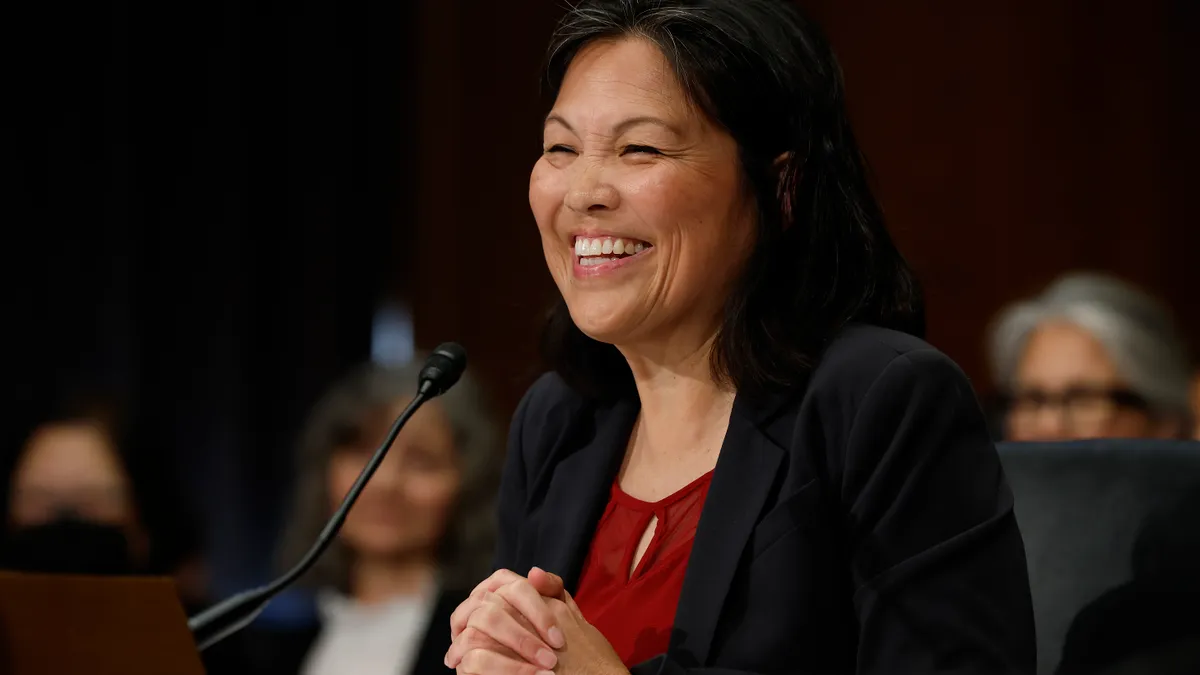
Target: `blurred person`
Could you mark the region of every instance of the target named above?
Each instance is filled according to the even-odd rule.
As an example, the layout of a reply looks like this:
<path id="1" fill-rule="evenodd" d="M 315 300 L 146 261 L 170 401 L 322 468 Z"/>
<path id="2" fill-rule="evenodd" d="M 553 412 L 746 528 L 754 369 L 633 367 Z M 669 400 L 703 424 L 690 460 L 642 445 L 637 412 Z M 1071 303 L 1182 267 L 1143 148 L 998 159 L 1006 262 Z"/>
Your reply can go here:
<path id="1" fill-rule="evenodd" d="M 501 454 L 498 431 L 474 382 L 466 374 L 450 392 L 426 404 L 409 420 L 348 516 L 338 538 L 300 583 L 317 591 L 319 625 L 295 631 L 254 630 L 252 640 L 260 641 L 257 672 L 302 675 L 427 673 L 446 670 L 442 659 L 451 642 L 446 630 L 451 612 L 488 568 L 494 540 L 493 507 Z M 300 437 L 293 505 L 281 546 L 281 563 L 290 568 L 309 549 L 401 411 L 415 396 L 422 355 L 404 368 L 365 365 L 334 385 L 316 406 Z"/>
<path id="2" fill-rule="evenodd" d="M 148 534 L 139 514 L 132 478 L 110 422 L 95 413 L 53 415 L 35 426 L 17 455 L 8 484 L 7 529 L 0 548 L 0 563 L 4 568 L 33 572 L 107 575 L 139 573 L 148 570 L 150 555 Z"/>
<path id="3" fill-rule="evenodd" d="M 0 538 L 0 568 L 30 573 L 90 575 L 146 575 L 174 577 L 185 613 L 194 612 L 208 602 L 199 526 L 173 498 L 173 481 L 165 465 L 134 450 L 134 430 L 108 396 L 66 395 L 35 420 L 7 469 L 4 531 Z M 202 654 L 207 673 L 241 673 L 244 669 L 243 652 L 237 639 Z"/>
<path id="4" fill-rule="evenodd" d="M 1007 441 L 1045 441 L 1109 437 L 1180 438 L 1189 434 L 1191 415 L 1189 400 L 1190 357 L 1169 310 L 1156 299 L 1136 287 L 1111 276 L 1089 273 L 1073 273 L 1060 278 L 1035 298 L 1013 304 L 998 315 L 990 331 L 990 358 L 996 383 L 1004 390 L 1004 433 Z"/>
<path id="5" fill-rule="evenodd" d="M 887 231 L 848 118 L 840 69 L 822 29 L 784 0 L 584 0 L 570 4 L 552 39 L 545 76 L 553 101 L 544 122 L 542 152 L 531 172 L 528 197 L 548 270 L 560 293 L 543 343 L 551 370 L 528 390 L 512 420 L 507 464 L 500 490 L 497 569 L 453 615 L 448 663 L 462 674 L 656 674 L 1032 672 L 1035 660 L 1033 613 L 1022 538 L 1013 513 L 1013 499 L 971 383 L 950 359 L 922 340 L 920 287 Z"/>

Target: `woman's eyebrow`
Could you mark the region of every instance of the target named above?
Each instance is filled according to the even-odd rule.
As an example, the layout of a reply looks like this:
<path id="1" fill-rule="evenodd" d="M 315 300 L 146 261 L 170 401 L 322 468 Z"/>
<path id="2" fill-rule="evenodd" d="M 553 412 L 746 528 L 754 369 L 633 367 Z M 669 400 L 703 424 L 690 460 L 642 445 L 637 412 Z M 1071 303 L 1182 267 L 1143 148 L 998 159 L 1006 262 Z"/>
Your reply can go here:
<path id="1" fill-rule="evenodd" d="M 627 118 L 613 126 L 611 133 L 616 137 L 634 127 L 647 124 L 659 126 L 677 135 L 681 135 L 679 129 L 665 120 L 653 116 L 644 115 Z M 551 112 L 546 118 L 544 126 L 554 123 L 559 124 L 572 133 L 576 133 L 575 129 L 560 115 Z"/>

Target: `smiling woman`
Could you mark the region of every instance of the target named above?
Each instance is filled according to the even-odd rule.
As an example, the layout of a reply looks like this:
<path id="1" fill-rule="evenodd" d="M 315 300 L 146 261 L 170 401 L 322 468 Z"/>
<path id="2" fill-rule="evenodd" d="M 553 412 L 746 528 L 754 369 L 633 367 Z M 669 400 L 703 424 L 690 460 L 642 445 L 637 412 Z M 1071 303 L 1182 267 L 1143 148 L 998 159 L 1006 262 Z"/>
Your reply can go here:
<path id="1" fill-rule="evenodd" d="M 1022 542 L 1012 511 L 1012 498 L 971 386 L 955 364 L 920 339 L 924 319 L 916 281 L 886 231 L 845 113 L 839 67 L 818 27 L 784 0 L 585 0 L 568 11 L 551 44 L 547 75 L 554 101 L 544 123 L 543 152 L 531 172 L 529 198 L 548 268 L 561 294 L 543 343 L 551 370 L 527 393 L 514 416 L 500 498 L 497 568 L 453 614 L 447 664 L 462 673 L 844 673 L 1029 672 L 1035 663 L 1032 610 Z"/>
<path id="2" fill-rule="evenodd" d="M 598 41 L 579 49 L 544 128 L 544 157 L 533 167 L 529 201 L 541 232 L 547 262 L 577 329 L 600 343 L 631 342 L 675 331 L 675 323 L 693 317 L 715 318 L 754 242 L 754 199 L 741 185 L 737 142 L 698 111 L 680 87 L 663 52 L 646 40 Z M 711 325 L 696 324 L 678 348 L 699 352 L 711 337 Z M 633 256 L 613 256 L 617 243 L 633 243 Z M 638 289 L 636 301 L 627 301 L 630 289 Z"/>

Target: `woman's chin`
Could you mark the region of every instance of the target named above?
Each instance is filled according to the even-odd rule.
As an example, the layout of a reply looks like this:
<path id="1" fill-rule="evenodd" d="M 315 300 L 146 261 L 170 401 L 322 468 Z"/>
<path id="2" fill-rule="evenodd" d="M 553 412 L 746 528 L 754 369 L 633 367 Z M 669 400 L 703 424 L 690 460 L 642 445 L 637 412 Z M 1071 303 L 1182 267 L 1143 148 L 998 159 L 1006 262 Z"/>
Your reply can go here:
<path id="1" fill-rule="evenodd" d="M 572 313 L 573 320 L 577 328 L 588 337 L 599 342 L 616 345 L 628 342 L 629 338 L 633 331 L 633 327 L 627 321 L 618 321 L 609 316 L 601 318 L 585 316 L 580 317 Z"/>
<path id="2" fill-rule="evenodd" d="M 380 562 L 404 560 L 421 557 L 424 552 L 435 549 L 435 544 L 429 542 L 408 537 L 379 537 L 375 538 L 364 538 L 357 541 L 351 541 L 345 542 L 362 558 Z"/>

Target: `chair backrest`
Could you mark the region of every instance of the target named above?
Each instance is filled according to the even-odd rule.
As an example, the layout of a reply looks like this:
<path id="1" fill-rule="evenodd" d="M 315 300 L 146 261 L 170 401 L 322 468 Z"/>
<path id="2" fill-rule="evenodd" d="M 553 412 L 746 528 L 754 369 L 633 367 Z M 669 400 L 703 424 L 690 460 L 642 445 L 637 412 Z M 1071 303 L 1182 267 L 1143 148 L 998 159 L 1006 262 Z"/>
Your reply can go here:
<path id="1" fill-rule="evenodd" d="M 1059 666 L 1067 633 L 1080 612 L 1107 594 L 1132 582 L 1135 548 L 1153 517 L 1186 502 L 1188 497 L 1200 494 L 1200 443 L 1135 440 L 1099 440 L 1062 443 L 1003 443 L 997 446 L 1015 497 L 1015 512 L 1025 542 L 1037 628 L 1039 673 L 1052 673 Z M 1200 522 L 1178 522 L 1179 532 L 1195 541 Z M 1200 578 L 1200 560 L 1194 573 Z"/>

